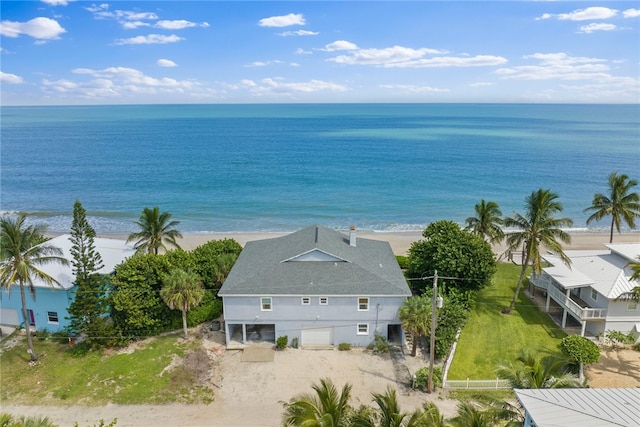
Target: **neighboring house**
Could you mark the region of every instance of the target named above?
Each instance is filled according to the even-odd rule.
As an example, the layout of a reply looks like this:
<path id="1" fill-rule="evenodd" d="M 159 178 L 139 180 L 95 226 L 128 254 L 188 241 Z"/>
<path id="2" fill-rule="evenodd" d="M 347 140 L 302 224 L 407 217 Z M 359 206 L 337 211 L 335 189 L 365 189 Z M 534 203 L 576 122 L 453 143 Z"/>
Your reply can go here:
<path id="1" fill-rule="evenodd" d="M 62 256 L 69 261 L 69 265 L 48 264 L 38 267 L 43 271 L 58 281 L 61 286 L 54 284 L 53 288 L 47 284 L 37 279 L 33 280 L 36 293 L 35 299 L 26 286 L 25 292 L 29 324 L 37 330 L 46 330 L 52 332 L 60 331 L 69 325 L 68 313 L 67 309 L 74 298 L 76 287 L 74 283 L 73 269 L 71 262 L 73 258 L 70 251 L 72 247 L 69 233 L 51 239 L 48 243 L 63 250 Z M 95 238 L 94 243 L 95 249 L 101 255 L 104 267 L 98 273 L 107 274 L 114 272 L 114 267 L 135 253 L 133 246 L 121 240 L 102 238 Z M 10 326 L 24 326 L 21 299 L 18 285 L 12 285 L 9 293 L 3 288 L 0 294 L 0 324 Z"/>
<path id="2" fill-rule="evenodd" d="M 569 389 L 515 389 L 514 391 L 525 412 L 525 418 L 524 427 L 607 427 L 612 426 L 635 427 L 640 426 L 640 389 L 636 388 L 573 388 Z"/>
<path id="3" fill-rule="evenodd" d="M 632 271 L 628 265 L 630 261 L 636 260 L 640 253 L 640 243 L 628 243 L 624 244 L 606 244 L 604 250 L 587 250 L 565 251 L 572 263 L 569 268 L 556 256 L 551 254 L 543 257 L 549 264 L 538 277 L 531 276 L 530 280 L 533 285 L 547 292 L 546 311 L 550 310 L 552 304 L 562 312 L 561 327 L 566 327 L 569 315 L 580 324 L 582 337 L 587 331 L 596 336 L 611 330 L 627 333 L 633 331 L 640 332 L 640 305 L 637 301 L 627 300 L 617 300 L 621 295 L 632 290 L 636 286 L 640 286 L 640 280 L 631 280 Z"/>
<path id="4" fill-rule="evenodd" d="M 287 335 L 290 344 L 295 337 L 301 346 L 351 344 L 357 346 L 365 346 L 373 342 L 375 335 L 380 335 L 394 342 L 403 342 L 403 334 L 398 314 L 399 308 L 411 293 L 388 242 L 358 238 L 353 226 L 348 236 L 338 231 L 317 224 L 282 237 L 248 242 L 219 292 L 224 304 L 225 333 L 228 346 L 256 340 L 274 341 L 278 337 Z"/>

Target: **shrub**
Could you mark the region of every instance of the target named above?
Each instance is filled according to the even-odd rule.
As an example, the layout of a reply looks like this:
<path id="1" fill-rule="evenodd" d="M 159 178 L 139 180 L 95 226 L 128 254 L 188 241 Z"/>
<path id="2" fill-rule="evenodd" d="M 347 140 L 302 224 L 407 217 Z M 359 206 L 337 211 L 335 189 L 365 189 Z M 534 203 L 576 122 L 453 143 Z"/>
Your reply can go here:
<path id="1" fill-rule="evenodd" d="M 407 256 L 399 255 L 395 255 L 396 259 L 399 266 L 402 270 L 406 270 L 408 268 L 409 264 L 409 260 Z"/>
<path id="2" fill-rule="evenodd" d="M 298 337 L 294 337 L 292 340 L 292 347 L 294 348 L 298 348 L 299 346 L 299 341 Z"/>
<path id="3" fill-rule="evenodd" d="M 222 313 L 222 309 L 223 305 L 221 300 L 215 297 L 215 293 L 211 290 L 207 290 L 201 304 L 191 309 L 187 314 L 187 322 L 189 327 L 193 327 L 211 320 L 218 318 Z M 181 327 L 181 318 L 178 326 Z"/>
<path id="4" fill-rule="evenodd" d="M 366 349 L 372 350 L 374 354 L 382 354 L 390 352 L 390 347 L 385 337 L 380 335 L 375 335 L 374 342 L 368 345 Z"/>
<path id="5" fill-rule="evenodd" d="M 428 383 L 429 371 L 429 367 L 425 366 L 417 370 L 415 374 L 415 387 L 423 391 L 427 391 Z M 433 381 L 434 388 L 436 387 L 441 388 L 443 379 L 443 370 L 441 366 L 435 365 L 433 371 L 434 376 Z"/>
<path id="6" fill-rule="evenodd" d="M 288 344 L 288 337 L 289 336 L 285 335 L 277 338 L 276 343 L 276 347 L 280 350 L 282 350 L 286 348 Z"/>
<path id="7" fill-rule="evenodd" d="M 579 335 L 571 335 L 562 339 L 560 346 L 561 351 L 567 356 L 576 362 L 584 364 L 590 364 L 598 362 L 600 355 L 600 351 L 597 345 L 588 339 Z"/>
<path id="8" fill-rule="evenodd" d="M 608 330 L 605 334 L 605 342 L 610 344 L 614 347 L 617 347 L 618 344 L 631 344 L 635 341 L 632 333 L 625 334 L 619 331 L 613 330 Z"/>
<path id="9" fill-rule="evenodd" d="M 639 342 L 635 344 L 634 344 L 632 348 L 637 351 L 640 351 L 640 342 Z"/>
<path id="10" fill-rule="evenodd" d="M 351 350 L 351 344 L 349 343 L 343 342 L 345 343 L 339 343 L 338 348 L 339 351 L 347 351 Z"/>

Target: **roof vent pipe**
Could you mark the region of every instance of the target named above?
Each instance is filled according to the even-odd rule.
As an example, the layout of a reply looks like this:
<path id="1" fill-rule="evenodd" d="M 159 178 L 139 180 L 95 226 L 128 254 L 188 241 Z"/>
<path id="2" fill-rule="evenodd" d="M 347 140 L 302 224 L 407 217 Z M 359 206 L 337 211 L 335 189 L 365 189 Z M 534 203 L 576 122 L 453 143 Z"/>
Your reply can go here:
<path id="1" fill-rule="evenodd" d="M 355 247 L 356 247 L 356 230 L 355 225 L 351 225 L 350 227 L 349 236 L 349 242 L 350 246 Z"/>

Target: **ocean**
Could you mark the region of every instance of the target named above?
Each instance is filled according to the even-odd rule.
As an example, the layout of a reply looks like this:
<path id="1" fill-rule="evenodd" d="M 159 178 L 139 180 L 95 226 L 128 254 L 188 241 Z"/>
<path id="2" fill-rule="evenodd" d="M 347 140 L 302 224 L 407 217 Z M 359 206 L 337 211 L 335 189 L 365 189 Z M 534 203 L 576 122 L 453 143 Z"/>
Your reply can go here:
<path id="1" fill-rule="evenodd" d="M 574 229 L 586 230 L 584 209 L 590 205 L 595 192 L 607 192 L 607 177 L 613 170 L 640 180 L 640 105 L 448 104 L 253 104 L 249 105 L 164 105 L 1 107 L 0 209 L 4 215 L 24 210 L 54 232 L 69 232 L 74 201 L 80 199 L 97 233 L 130 233 L 143 208 L 157 206 L 173 215 L 182 234 L 245 232 L 293 231 L 314 223 L 345 230 L 352 224 L 360 229 L 384 232 L 421 230 L 432 221 L 447 219 L 463 224 L 481 198 L 498 202 L 504 215 L 523 211 L 525 197 L 541 187 L 558 193 L 566 216 L 574 219 Z M 591 225 L 596 229 L 608 229 L 606 221 Z"/>

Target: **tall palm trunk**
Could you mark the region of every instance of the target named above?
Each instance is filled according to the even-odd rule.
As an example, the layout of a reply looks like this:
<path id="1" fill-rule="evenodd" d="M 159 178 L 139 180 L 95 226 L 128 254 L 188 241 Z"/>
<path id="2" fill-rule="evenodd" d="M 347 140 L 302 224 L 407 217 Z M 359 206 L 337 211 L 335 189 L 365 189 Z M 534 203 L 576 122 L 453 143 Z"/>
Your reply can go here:
<path id="1" fill-rule="evenodd" d="M 610 230 L 610 242 L 608 243 L 612 243 L 613 241 L 614 225 L 615 219 L 615 215 L 614 218 L 612 218 Z"/>
<path id="2" fill-rule="evenodd" d="M 188 338 L 187 319 L 187 310 L 183 308 L 182 313 L 183 328 L 184 334 L 184 339 L 187 340 Z"/>
<path id="3" fill-rule="evenodd" d="M 529 264 L 530 259 L 529 250 L 527 250 L 525 258 L 523 261 L 522 269 L 520 274 L 514 296 L 511 302 L 509 307 L 506 311 L 508 314 L 512 311 L 516 303 L 526 272 L 526 270 Z"/>
<path id="4" fill-rule="evenodd" d="M 26 305 L 26 298 L 24 288 L 24 283 L 22 279 L 20 279 L 19 283 L 21 299 L 23 316 L 25 327 L 27 340 L 28 350 L 30 354 L 31 361 L 37 361 L 38 359 L 33 346 L 32 338 L 30 330 L 30 320 L 28 316 Z"/>

